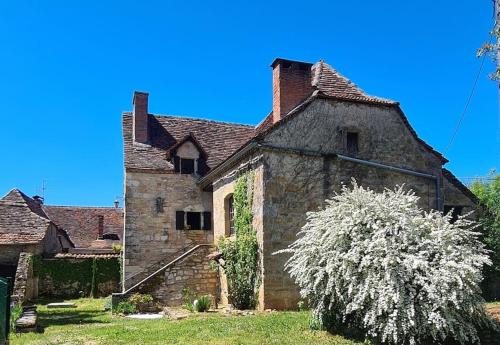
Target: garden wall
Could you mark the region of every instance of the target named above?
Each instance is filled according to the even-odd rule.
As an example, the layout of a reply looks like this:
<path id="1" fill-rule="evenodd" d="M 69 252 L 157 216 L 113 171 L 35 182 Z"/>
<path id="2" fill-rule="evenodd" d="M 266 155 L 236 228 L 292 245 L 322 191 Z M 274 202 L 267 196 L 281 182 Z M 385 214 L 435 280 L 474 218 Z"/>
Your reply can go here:
<path id="1" fill-rule="evenodd" d="M 38 256 L 35 261 L 34 269 L 35 273 L 38 278 L 38 290 L 39 296 L 56 297 L 103 296 L 107 296 L 114 292 L 120 291 L 120 267 L 119 258 L 115 257 L 111 258 L 86 258 L 82 259 L 70 258 L 43 259 Z"/>

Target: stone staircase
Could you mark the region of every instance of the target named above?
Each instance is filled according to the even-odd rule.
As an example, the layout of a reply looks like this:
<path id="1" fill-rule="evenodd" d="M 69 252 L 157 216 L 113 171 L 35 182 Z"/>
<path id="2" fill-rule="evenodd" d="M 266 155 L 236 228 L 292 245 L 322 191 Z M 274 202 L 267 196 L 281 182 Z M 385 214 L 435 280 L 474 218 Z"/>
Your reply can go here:
<path id="1" fill-rule="evenodd" d="M 176 302 L 182 299 L 182 289 L 188 287 L 201 294 L 210 294 L 215 295 L 216 289 L 216 273 L 209 270 L 209 262 L 208 255 L 213 245 L 211 244 L 198 244 L 186 250 L 180 250 L 180 254 L 165 264 L 161 262 L 157 263 L 149 269 L 128 278 L 128 286 L 122 293 L 116 293 L 112 295 L 112 305 L 114 306 L 127 297 L 136 292 L 151 294 L 156 300 L 168 303 L 175 300 Z M 155 270 L 152 267 L 161 266 Z M 131 284 L 133 278 L 134 283 Z"/>
<path id="2" fill-rule="evenodd" d="M 182 248 L 176 252 L 165 257 L 159 261 L 155 263 L 148 266 L 147 269 L 137 272 L 125 278 L 123 286 L 124 290 L 126 290 L 135 285 L 163 267 L 183 254 L 195 247 L 195 245 L 191 245 Z"/>

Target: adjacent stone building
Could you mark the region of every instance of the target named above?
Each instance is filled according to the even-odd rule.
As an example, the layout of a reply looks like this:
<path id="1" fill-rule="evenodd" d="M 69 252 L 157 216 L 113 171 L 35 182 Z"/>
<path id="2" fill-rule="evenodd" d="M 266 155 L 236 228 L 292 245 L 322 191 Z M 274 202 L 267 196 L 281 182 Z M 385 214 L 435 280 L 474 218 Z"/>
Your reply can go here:
<path id="1" fill-rule="evenodd" d="M 37 198 L 30 198 L 18 189 L 13 189 L 0 200 L 0 267 L 3 276 L 14 276 L 20 253 L 25 252 L 40 255 L 52 255 L 56 253 L 61 252 L 69 248 L 73 245 L 66 232 L 56 226 L 45 213 L 42 208 L 41 200 Z"/>
<path id="2" fill-rule="evenodd" d="M 123 114 L 125 181 L 124 287 L 128 289 L 197 244 L 212 244 L 222 237 L 234 235 L 232 197 L 235 181 L 242 172 L 253 172 L 253 204 L 254 224 L 261 250 L 262 281 L 259 293 L 259 308 L 291 309 L 297 306 L 298 290 L 283 268 L 286 256 L 272 254 L 294 242 L 298 230 L 305 224 L 306 213 L 323 207 L 326 200 L 354 178 L 362 185 L 378 190 L 403 184 L 417 193 L 423 208 L 447 211 L 454 207 L 455 215 L 475 207 L 475 197 L 443 166 L 448 160 L 417 136 L 397 102 L 367 94 L 323 61 L 313 64 L 276 58 L 272 65 L 273 102 L 271 111 L 258 126 L 251 126 L 172 116 L 148 114 L 148 94 L 139 92 L 134 93 L 134 110 Z M 169 274 L 164 273 L 158 282 L 157 297 L 166 301 L 164 286 L 170 286 L 170 293 L 178 296 L 181 286 L 169 281 Z M 227 286 L 222 270 L 217 296 L 223 303 L 227 303 Z M 198 284 L 195 290 L 214 292 L 213 285 Z M 199 281 L 203 283 L 203 272 L 198 270 Z M 148 291 L 156 292 L 149 279 Z M 184 267 L 183 274 L 189 271 L 189 267 Z"/>

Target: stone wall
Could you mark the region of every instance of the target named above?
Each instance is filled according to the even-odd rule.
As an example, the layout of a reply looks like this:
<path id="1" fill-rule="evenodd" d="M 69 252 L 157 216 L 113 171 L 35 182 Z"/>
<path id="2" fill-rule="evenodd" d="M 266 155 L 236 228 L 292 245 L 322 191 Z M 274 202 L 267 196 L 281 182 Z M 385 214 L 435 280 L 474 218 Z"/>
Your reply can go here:
<path id="1" fill-rule="evenodd" d="M 9 265 L 16 266 L 19 259 L 20 253 L 25 252 L 27 253 L 40 254 L 43 252 L 43 246 L 40 244 L 31 244 L 29 245 L 0 245 L 0 265 Z"/>
<path id="2" fill-rule="evenodd" d="M 250 157 L 242 164 L 232 169 L 214 183 L 213 190 L 213 200 L 214 234 L 215 244 L 222 237 L 227 237 L 229 234 L 229 229 L 228 208 L 227 199 L 234 191 L 235 183 L 241 172 L 252 171 L 254 177 L 253 186 L 253 200 L 252 205 L 253 223 L 253 227 L 257 234 L 260 249 L 263 245 L 263 217 L 264 193 L 263 189 L 264 173 L 264 167 L 260 161 L 261 155 Z M 227 280 L 224 274 L 224 270 L 219 268 L 220 300 L 221 304 L 229 304 Z M 263 284 L 261 284 L 259 298 L 263 297 Z M 260 299 L 259 304 L 264 303 Z M 263 266 L 261 261 L 261 268 Z M 260 257 L 262 261 L 262 255 Z"/>
<path id="3" fill-rule="evenodd" d="M 38 298 L 38 279 L 34 276 L 33 271 L 33 254 L 29 253 L 22 252 L 19 257 L 12 296 L 12 300 L 16 303 L 19 303 L 23 304 L 34 299 Z"/>
<path id="4" fill-rule="evenodd" d="M 137 292 L 152 295 L 154 299 L 165 305 L 172 306 L 179 306 L 183 304 L 183 296 L 182 292 L 184 288 L 191 289 L 197 296 L 206 295 L 217 296 L 217 273 L 210 268 L 210 262 L 207 257 L 213 249 L 211 246 L 203 246 L 198 248 L 184 258 L 176 262 L 162 272 L 151 278 L 131 293 Z"/>
<path id="5" fill-rule="evenodd" d="M 125 223 L 124 246 L 124 265 L 125 279 L 135 276 L 125 281 L 124 287 L 128 288 L 173 259 L 181 254 L 184 249 L 199 244 L 213 243 L 213 230 L 176 230 L 175 217 L 177 211 L 190 211 L 197 212 L 212 211 L 212 194 L 201 190 L 196 184 L 197 177 L 193 175 L 185 175 L 169 173 L 134 172 L 127 171 L 125 178 Z M 156 205 L 156 198 L 162 198 L 164 207 L 162 212 L 157 212 Z"/>
<path id="6" fill-rule="evenodd" d="M 264 147 L 253 155 L 260 158 L 258 163 L 249 168 L 256 171 L 256 192 L 254 196 L 254 220 L 261 246 L 262 282 L 259 297 L 259 308 L 296 309 L 299 298 L 298 289 L 284 269 L 287 255 L 272 255 L 277 251 L 285 248 L 295 241 L 297 232 L 305 225 L 307 212 L 324 208 L 325 200 L 341 190 L 343 184 L 349 185 L 354 177 L 359 184 L 377 191 L 401 185 L 416 192 L 419 197 L 419 205 L 425 209 L 436 208 L 438 195 L 441 206 L 445 202 L 457 202 L 461 205 L 473 206 L 471 200 L 455 187 L 443 179 L 441 169 L 442 162 L 413 136 L 398 111 L 391 107 L 375 106 L 318 99 L 296 116 L 290 119 L 263 138 Z M 225 197 L 232 192 L 235 175 L 246 162 L 242 162 L 240 167 L 232 168 L 215 182 L 213 196 L 215 238 L 227 234 L 224 204 Z M 359 151 L 354 157 L 437 176 L 441 187 L 437 194 L 435 180 L 347 161 L 334 157 L 333 153 L 349 154 L 345 145 L 345 135 L 348 130 L 359 134 Z M 222 299 L 224 303 L 225 286 L 224 276 L 221 274 Z"/>

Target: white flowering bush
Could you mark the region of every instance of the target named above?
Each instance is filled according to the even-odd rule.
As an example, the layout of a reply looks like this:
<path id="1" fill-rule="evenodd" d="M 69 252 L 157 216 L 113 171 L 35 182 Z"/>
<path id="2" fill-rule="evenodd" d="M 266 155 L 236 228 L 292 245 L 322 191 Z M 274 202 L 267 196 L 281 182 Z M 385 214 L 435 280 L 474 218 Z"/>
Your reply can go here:
<path id="1" fill-rule="evenodd" d="M 279 252 L 292 254 L 285 267 L 298 285 L 303 298 L 307 298 L 313 309 L 313 314 L 326 328 L 345 327 L 362 331 L 364 335 L 376 341 L 391 344 L 416 344 L 429 341 L 441 341 L 452 338 L 461 343 L 468 344 L 479 341 L 477 328 L 492 325 L 484 310 L 484 301 L 480 295 L 481 269 L 489 261 L 482 243 L 478 239 L 478 233 L 474 232 L 475 223 L 461 216 L 455 223 L 450 224 L 451 214 L 445 215 L 433 210 L 425 213 L 417 204 L 418 197 L 412 191 L 406 191 L 401 187 L 380 193 L 358 186 L 354 180 L 351 189 L 344 187 L 341 193 L 328 200 L 325 210 L 308 213 L 307 222 L 298 234 L 298 238 L 289 248 Z"/>

